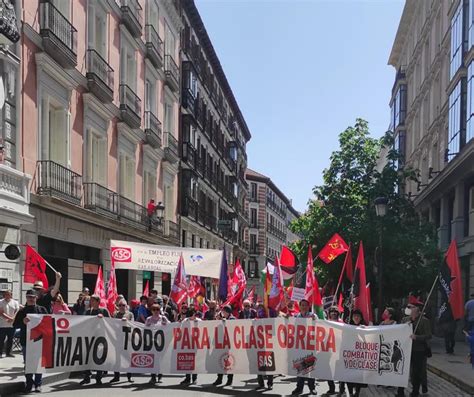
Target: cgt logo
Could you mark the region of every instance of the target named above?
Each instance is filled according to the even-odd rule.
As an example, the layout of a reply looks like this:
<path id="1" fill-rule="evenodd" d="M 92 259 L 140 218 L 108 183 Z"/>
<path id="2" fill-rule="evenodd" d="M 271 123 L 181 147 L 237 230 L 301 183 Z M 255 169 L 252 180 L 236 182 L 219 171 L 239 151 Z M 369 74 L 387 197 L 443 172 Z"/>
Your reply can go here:
<path id="1" fill-rule="evenodd" d="M 258 366 L 258 370 L 261 371 L 275 371 L 275 361 L 274 352 L 260 351 L 258 353 L 257 351 Z"/>
<path id="2" fill-rule="evenodd" d="M 121 262 L 131 262 L 131 257 L 132 257 L 131 253 L 131 249 L 129 248 L 114 247 L 111 252 L 111 256 L 114 261 Z"/>
<path id="3" fill-rule="evenodd" d="M 134 353 L 132 353 L 131 358 L 131 367 L 134 368 L 153 368 L 154 366 L 154 354 Z"/>

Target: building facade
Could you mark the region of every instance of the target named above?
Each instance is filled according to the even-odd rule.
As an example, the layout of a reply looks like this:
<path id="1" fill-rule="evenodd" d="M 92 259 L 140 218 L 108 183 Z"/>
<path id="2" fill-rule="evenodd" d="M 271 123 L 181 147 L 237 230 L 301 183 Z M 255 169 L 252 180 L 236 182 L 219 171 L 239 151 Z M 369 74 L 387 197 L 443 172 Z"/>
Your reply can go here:
<path id="1" fill-rule="evenodd" d="M 39 0 L 22 2 L 22 24 L 20 53 L 21 71 L 18 81 L 21 98 L 17 110 L 16 149 L 7 160 L 10 167 L 31 175 L 30 190 L 32 223 L 21 228 L 20 243 L 30 244 L 55 268 L 63 274 L 61 289 L 68 302 L 74 302 L 79 291 L 86 286 L 93 290 L 99 265 L 103 266 L 106 280 L 110 264 L 110 239 L 138 241 L 164 245 L 179 245 L 177 209 L 178 141 L 180 82 L 179 57 L 181 23 L 179 2 L 164 0 Z M 150 279 L 150 286 L 168 292 L 170 283 L 169 275 L 137 271 L 119 270 L 117 274 L 119 290 L 131 299 L 142 293 L 143 278 Z M 165 205 L 162 216 L 149 218 L 146 207 L 150 198 Z M 15 276 L 22 290 L 29 288 L 21 282 L 22 268 L 18 268 Z M 53 281 L 52 271 L 48 276 Z"/>
<path id="2" fill-rule="evenodd" d="M 181 223 L 181 246 L 202 248 L 221 249 L 225 247 L 231 263 L 238 259 L 245 264 L 248 254 L 243 236 L 247 226 L 247 217 L 245 211 L 245 202 L 247 195 L 247 184 L 245 180 L 245 171 L 247 167 L 246 145 L 251 135 L 230 87 L 194 2 L 190 0 L 182 3 L 182 33 L 181 70 L 182 74 L 181 89 L 180 135 L 179 140 L 181 163 L 180 172 L 179 207 Z"/>
<path id="3" fill-rule="evenodd" d="M 419 171 L 419 182 L 407 181 L 402 192 L 412 198 L 417 209 L 424 217 L 434 223 L 437 228 L 440 248 L 445 250 L 453 238 L 457 241 L 463 275 L 463 281 L 466 297 L 474 291 L 474 119 L 474 5 L 474 0 L 461 0 L 447 1 L 439 0 L 425 1 L 407 0 L 404 9 L 388 63 L 397 70 L 391 97 L 391 128 L 395 134 L 395 146 L 403 156 L 397 167 L 410 167 Z"/>
<path id="4" fill-rule="evenodd" d="M 288 245 L 300 238 L 288 229 L 289 223 L 300 214 L 292 207 L 291 202 L 272 181 L 269 177 L 247 168 L 246 177 L 249 188 L 249 194 L 246 205 L 249 215 L 249 226 L 245 236 L 249 251 L 250 258 L 245 269 L 249 286 L 256 286 L 258 295 L 262 296 L 263 291 L 260 281 L 260 273 L 265 267 L 268 262 L 273 263 L 276 256 L 280 254 L 283 245 Z"/>

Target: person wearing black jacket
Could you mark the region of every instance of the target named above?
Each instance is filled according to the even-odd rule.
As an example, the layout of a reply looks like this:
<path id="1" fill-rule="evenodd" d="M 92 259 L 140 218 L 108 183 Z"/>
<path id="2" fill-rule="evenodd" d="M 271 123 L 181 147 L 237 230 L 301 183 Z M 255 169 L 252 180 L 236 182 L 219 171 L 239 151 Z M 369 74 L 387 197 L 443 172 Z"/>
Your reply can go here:
<path id="1" fill-rule="evenodd" d="M 233 310 L 231 306 L 227 305 L 223 307 L 223 309 L 221 313 L 223 320 L 235 320 L 235 318 L 232 314 Z M 219 374 L 218 373 L 216 381 L 212 384 L 215 386 L 222 384 L 224 374 Z M 233 382 L 233 374 L 227 374 L 227 381 L 225 385 L 226 386 L 231 386 Z"/>
<path id="2" fill-rule="evenodd" d="M 251 308 L 251 304 L 249 300 L 244 300 L 243 303 L 243 311 L 242 309 L 239 313 L 239 319 L 253 319 L 257 318 L 257 314 L 256 310 Z"/>
<path id="3" fill-rule="evenodd" d="M 14 327 L 20 329 L 20 343 L 22 348 L 22 352 L 25 363 L 26 361 L 26 346 L 27 324 L 30 320 L 27 316 L 29 314 L 48 314 L 47 310 L 44 307 L 37 305 L 37 293 L 33 290 L 28 290 L 26 294 L 26 303 L 24 307 L 20 309 L 15 318 L 14 323 Z M 25 387 L 25 393 L 31 392 L 34 386 L 36 392 L 41 392 L 42 378 L 42 374 L 29 374 L 25 373 L 26 382 Z"/>
<path id="4" fill-rule="evenodd" d="M 99 307 L 100 303 L 100 297 L 97 295 L 92 295 L 90 301 L 91 307 L 83 314 L 90 316 L 97 316 L 98 318 L 111 317 L 107 309 Z M 80 383 L 80 385 L 89 384 L 91 381 L 91 371 L 86 371 L 84 379 Z M 104 375 L 105 371 L 100 371 L 96 371 L 96 381 L 97 385 L 102 385 L 102 378 Z"/>

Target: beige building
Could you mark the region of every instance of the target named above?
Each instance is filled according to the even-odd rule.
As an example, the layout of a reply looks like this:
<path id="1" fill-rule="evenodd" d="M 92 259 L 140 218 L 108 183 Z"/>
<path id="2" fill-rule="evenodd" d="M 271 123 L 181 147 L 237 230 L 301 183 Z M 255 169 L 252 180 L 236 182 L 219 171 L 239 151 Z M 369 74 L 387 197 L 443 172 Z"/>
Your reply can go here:
<path id="1" fill-rule="evenodd" d="M 456 239 L 462 264 L 465 293 L 474 292 L 474 120 L 474 62 L 474 0 L 445 1 L 441 0 L 407 0 L 388 62 L 397 70 L 391 98 L 391 128 L 395 133 L 395 144 L 404 158 L 397 166 L 419 169 L 419 182 L 408 181 L 403 192 L 411 197 L 420 213 L 437 226 L 440 247 L 445 250 L 452 239 Z"/>

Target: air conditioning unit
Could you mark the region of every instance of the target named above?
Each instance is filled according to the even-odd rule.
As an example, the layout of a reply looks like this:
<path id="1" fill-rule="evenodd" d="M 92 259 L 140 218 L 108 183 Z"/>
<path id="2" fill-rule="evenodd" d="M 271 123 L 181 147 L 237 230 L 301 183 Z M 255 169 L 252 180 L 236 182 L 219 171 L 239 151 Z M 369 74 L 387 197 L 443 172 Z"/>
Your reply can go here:
<path id="1" fill-rule="evenodd" d="M 474 186 L 471 186 L 469 190 L 469 234 L 470 236 L 474 236 Z"/>

